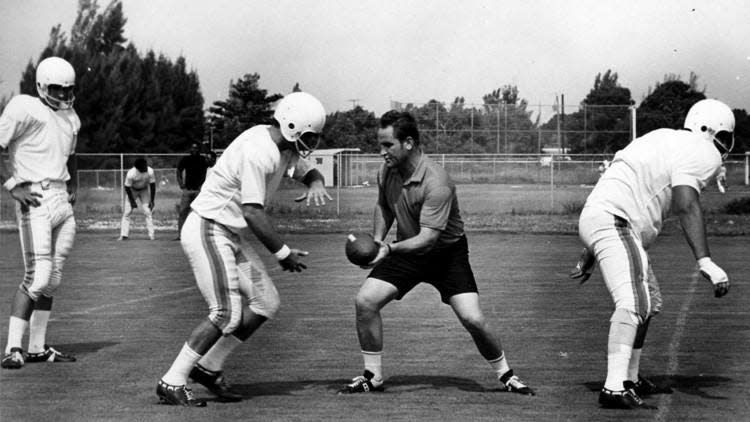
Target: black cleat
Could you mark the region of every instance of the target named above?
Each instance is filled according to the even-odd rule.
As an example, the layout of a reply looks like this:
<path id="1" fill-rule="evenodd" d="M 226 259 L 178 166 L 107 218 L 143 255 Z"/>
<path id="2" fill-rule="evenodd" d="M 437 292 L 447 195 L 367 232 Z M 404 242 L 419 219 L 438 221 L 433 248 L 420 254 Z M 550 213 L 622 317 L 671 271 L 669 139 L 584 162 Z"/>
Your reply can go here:
<path id="1" fill-rule="evenodd" d="M 191 371 L 189 376 L 194 381 L 202 385 L 219 398 L 223 402 L 235 402 L 243 400 L 243 396 L 233 391 L 232 390 L 230 385 L 226 382 L 222 371 L 215 372 L 205 369 L 201 365 L 197 364 Z"/>
<path id="2" fill-rule="evenodd" d="M 161 403 L 188 407 L 206 407 L 206 401 L 195 399 L 191 390 L 184 385 L 171 385 L 159 380 L 156 390 L 156 393 Z"/>
<path id="3" fill-rule="evenodd" d="M 22 349 L 17 347 L 10 348 L 10 352 L 4 355 L 0 364 L 0 367 L 7 369 L 20 369 L 24 364 L 24 354 Z"/>
<path id="4" fill-rule="evenodd" d="M 373 383 L 374 374 L 368 370 L 365 370 L 363 374 L 352 379 L 352 382 L 339 391 L 339 394 L 353 394 L 357 393 L 380 392 L 384 391 L 383 382 L 377 383 Z"/>
<path id="5" fill-rule="evenodd" d="M 52 347 L 44 344 L 44 351 L 37 353 L 28 353 L 26 358 L 26 362 L 76 362 L 76 358 L 70 355 L 60 352 Z"/>
<path id="6" fill-rule="evenodd" d="M 626 389 L 619 391 L 614 391 L 603 388 L 600 393 L 598 401 L 602 408 L 613 409 L 656 409 L 656 407 L 646 404 L 638 395 L 634 390 L 634 383 L 630 381 L 627 381 L 623 383 L 625 388 Z"/>
<path id="7" fill-rule="evenodd" d="M 500 383 L 502 384 L 506 391 L 526 395 L 535 395 L 535 391 L 529 387 L 516 376 L 514 374 L 512 369 L 509 370 L 499 378 Z"/>
<path id="8" fill-rule="evenodd" d="M 634 383 L 634 391 L 640 396 L 659 394 L 672 394 L 673 390 L 668 386 L 659 386 L 655 384 L 651 381 L 643 377 L 639 373 L 638 377 L 638 381 Z"/>

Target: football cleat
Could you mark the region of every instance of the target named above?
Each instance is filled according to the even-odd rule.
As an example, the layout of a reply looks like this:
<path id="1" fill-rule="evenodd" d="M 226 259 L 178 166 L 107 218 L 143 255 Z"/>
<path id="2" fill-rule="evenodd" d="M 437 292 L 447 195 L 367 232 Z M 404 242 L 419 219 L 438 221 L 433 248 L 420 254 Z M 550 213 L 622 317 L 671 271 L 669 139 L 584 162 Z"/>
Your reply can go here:
<path id="1" fill-rule="evenodd" d="M 368 370 L 365 370 L 363 374 L 352 379 L 352 382 L 339 391 L 339 394 L 349 394 L 373 392 L 380 392 L 384 391 L 383 382 L 373 382 L 374 374 Z"/>
<path id="2" fill-rule="evenodd" d="M 70 355 L 65 354 L 59 351 L 48 345 L 44 345 L 44 351 L 37 353 L 28 353 L 26 358 L 26 362 L 75 362 L 76 358 Z"/>
<path id="3" fill-rule="evenodd" d="M 234 402 L 241 401 L 244 397 L 240 394 L 232 391 L 231 386 L 226 382 L 222 371 L 215 372 L 208 370 L 197 364 L 191 371 L 189 376 L 193 380 L 202 385 L 224 402 Z"/>
<path id="4" fill-rule="evenodd" d="M 1 367 L 7 369 L 20 369 L 24 364 L 24 360 L 23 349 L 16 347 L 10 348 L 10 352 L 4 355 L 0 364 Z"/>
<path id="5" fill-rule="evenodd" d="M 116 240 L 121 241 L 126 241 L 128 240 L 128 236 L 121 236 Z"/>
<path id="6" fill-rule="evenodd" d="M 514 374 L 512 369 L 509 370 L 499 378 L 500 383 L 502 384 L 506 391 L 526 395 L 535 395 L 534 390 L 529 387 L 516 376 Z"/>
<path id="7" fill-rule="evenodd" d="M 634 390 L 639 396 L 659 394 L 672 394 L 673 390 L 668 386 L 661 387 L 656 385 L 651 381 L 643 377 L 639 373 L 638 377 L 638 381 L 634 383 Z"/>
<path id="8" fill-rule="evenodd" d="M 170 385 L 159 379 L 156 390 L 156 393 L 161 403 L 165 404 L 189 407 L 206 407 L 206 401 L 195 399 L 191 390 L 184 385 Z"/>
<path id="9" fill-rule="evenodd" d="M 631 381 L 627 381 L 623 383 L 625 388 L 623 391 L 614 391 L 603 388 L 600 393 L 598 401 L 602 408 L 615 409 L 656 409 L 656 407 L 646 404 L 635 391 L 634 388 L 635 384 Z"/>

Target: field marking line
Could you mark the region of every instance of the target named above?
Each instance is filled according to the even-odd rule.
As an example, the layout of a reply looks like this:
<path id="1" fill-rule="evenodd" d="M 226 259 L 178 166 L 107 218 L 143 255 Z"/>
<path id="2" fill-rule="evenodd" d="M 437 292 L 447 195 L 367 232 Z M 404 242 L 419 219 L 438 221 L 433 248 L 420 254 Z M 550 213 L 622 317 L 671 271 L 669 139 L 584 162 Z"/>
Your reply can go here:
<path id="1" fill-rule="evenodd" d="M 681 306 L 674 328 L 674 333 L 670 342 L 668 350 L 668 354 L 669 358 L 667 368 L 667 376 L 674 375 L 677 371 L 679 364 L 678 354 L 682 338 L 686 325 L 688 313 L 693 301 L 697 286 L 701 276 L 699 272 L 695 271 L 692 275 L 690 283 L 687 290 L 688 296 Z M 656 415 L 655 420 L 662 422 L 668 420 L 669 409 L 672 401 L 672 394 L 664 394 L 660 396 L 658 403 L 658 411 Z"/>
<path id="2" fill-rule="evenodd" d="M 100 305 L 78 311 L 62 313 L 59 313 L 57 317 L 50 318 L 50 321 L 57 321 L 74 316 L 84 315 L 104 309 L 137 303 L 180 294 L 189 291 L 197 289 L 197 286 L 191 286 L 169 292 L 151 295 L 125 301 Z"/>

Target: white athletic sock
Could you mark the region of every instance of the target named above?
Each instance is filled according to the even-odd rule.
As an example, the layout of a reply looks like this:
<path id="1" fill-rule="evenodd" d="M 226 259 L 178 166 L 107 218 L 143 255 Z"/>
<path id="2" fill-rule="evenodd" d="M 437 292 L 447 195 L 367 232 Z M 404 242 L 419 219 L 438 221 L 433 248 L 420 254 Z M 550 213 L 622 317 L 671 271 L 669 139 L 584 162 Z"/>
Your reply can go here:
<path id="1" fill-rule="evenodd" d="M 221 337 L 198 362 L 202 367 L 210 371 L 216 372 L 221 371 L 227 358 L 237 347 L 243 343 L 240 339 L 233 335 L 227 335 Z"/>
<path id="2" fill-rule="evenodd" d="M 177 357 L 168 371 L 161 379 L 166 383 L 172 385 L 186 385 L 188 376 L 192 369 L 199 360 L 201 356 L 189 347 L 187 343 L 185 343 L 182 348 Z"/>
<path id="3" fill-rule="evenodd" d="M 501 356 L 493 360 L 488 360 L 488 362 L 496 374 L 497 378 L 500 379 L 510 368 L 504 355 L 502 351 Z"/>
<path id="4" fill-rule="evenodd" d="M 364 369 L 369 371 L 374 374 L 373 381 L 381 382 L 383 380 L 382 363 L 382 351 L 378 352 L 372 352 L 361 350 L 364 362 Z"/>
<path id="5" fill-rule="evenodd" d="M 51 311 L 47 310 L 34 310 L 29 321 L 29 333 L 28 353 L 39 353 L 44 351 L 44 346 L 46 343 L 46 333 Z"/>
<path id="6" fill-rule="evenodd" d="M 5 353 L 10 353 L 10 349 L 14 347 L 22 348 L 22 340 L 25 333 L 28 327 L 29 322 L 20 318 L 11 315 L 9 322 L 7 343 Z"/>
<path id="7" fill-rule="evenodd" d="M 637 349 L 632 349 L 631 357 L 628 368 L 628 380 L 635 382 L 638 382 L 639 367 L 642 350 L 641 348 Z"/>
<path id="8" fill-rule="evenodd" d="M 637 325 L 629 321 L 623 322 L 611 321 L 608 339 L 608 346 L 607 351 L 608 355 L 607 370 L 607 375 L 604 388 L 613 391 L 624 391 L 623 383 L 628 380 L 628 369 L 630 362 L 637 330 Z"/>

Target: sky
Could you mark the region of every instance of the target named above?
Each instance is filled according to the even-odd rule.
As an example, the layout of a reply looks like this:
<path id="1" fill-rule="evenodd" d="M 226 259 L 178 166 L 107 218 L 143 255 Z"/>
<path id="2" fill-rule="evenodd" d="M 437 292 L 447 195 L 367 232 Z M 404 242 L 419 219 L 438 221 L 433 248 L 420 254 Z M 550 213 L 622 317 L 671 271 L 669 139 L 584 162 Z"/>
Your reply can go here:
<path id="1" fill-rule="evenodd" d="M 669 73 L 687 81 L 691 72 L 698 74 L 698 84 L 708 97 L 721 99 L 733 108 L 750 109 L 750 2 L 743 0 L 502 0 L 210 0 L 123 0 L 126 38 L 142 53 L 152 50 L 173 59 L 182 56 L 199 77 L 206 105 L 226 98 L 230 83 L 251 72 L 260 74 L 260 87 L 271 93 L 287 94 L 296 83 L 322 101 L 328 112 L 349 110 L 356 104 L 379 115 L 390 108 L 391 101 L 424 103 L 432 99 L 449 102 L 461 95 L 468 104 L 481 104 L 483 95 L 505 85 L 518 86 L 519 96 L 533 106 L 554 104 L 556 96 L 564 96 L 566 106 L 579 104 L 593 87 L 596 75 L 611 69 L 638 104 Z M 0 96 L 18 92 L 20 77 L 29 60 L 36 60 L 49 38 L 49 30 L 58 23 L 68 35 L 76 17 L 78 0 L 0 0 Z M 98 0 L 103 9 L 110 1 Z"/>

